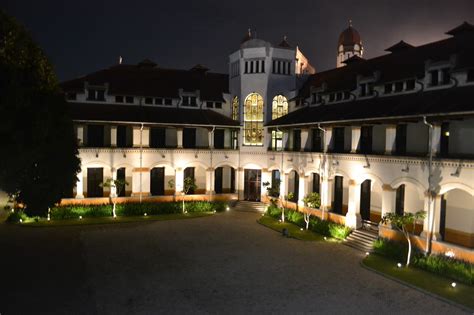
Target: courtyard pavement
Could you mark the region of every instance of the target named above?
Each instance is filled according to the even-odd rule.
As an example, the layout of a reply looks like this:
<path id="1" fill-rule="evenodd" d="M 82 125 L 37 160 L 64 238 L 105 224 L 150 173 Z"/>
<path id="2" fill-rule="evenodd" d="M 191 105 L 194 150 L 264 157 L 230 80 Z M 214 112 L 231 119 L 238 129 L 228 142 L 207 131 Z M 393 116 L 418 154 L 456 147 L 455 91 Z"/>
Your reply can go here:
<path id="1" fill-rule="evenodd" d="M 113 225 L 48 228 L 37 228 L 0 225 L 0 314 L 177 314 L 266 313 L 387 314 L 463 314 L 462 310 L 364 269 L 359 265 L 363 254 L 340 244 L 321 242 L 307 242 L 284 238 L 279 234 L 256 223 L 260 214 L 230 211 L 210 217 L 183 220 Z"/>

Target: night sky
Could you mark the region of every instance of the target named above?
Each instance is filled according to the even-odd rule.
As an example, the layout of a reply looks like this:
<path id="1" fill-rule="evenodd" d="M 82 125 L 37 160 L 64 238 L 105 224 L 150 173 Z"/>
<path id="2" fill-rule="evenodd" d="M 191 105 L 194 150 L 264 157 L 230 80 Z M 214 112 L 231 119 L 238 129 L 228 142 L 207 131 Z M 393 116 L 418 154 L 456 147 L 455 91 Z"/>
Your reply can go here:
<path id="1" fill-rule="evenodd" d="M 166 1 L 47 1 L 3 0 L 0 6 L 28 28 L 53 63 L 61 80 L 71 79 L 117 63 L 121 54 L 124 63 L 136 63 L 145 58 L 150 58 L 163 67 L 187 69 L 198 63 L 204 64 L 213 71 L 227 73 L 227 56 L 238 48 L 249 27 L 257 31 L 257 37 L 277 44 L 285 34 L 291 44 L 297 44 L 318 71 L 335 67 L 337 39 L 340 33 L 348 24 L 348 20 L 352 19 L 354 27 L 360 32 L 365 50 L 365 58 L 381 55 L 386 48 L 402 39 L 412 44 L 417 45 L 444 38 L 444 32 L 465 21 L 474 23 L 474 0 L 420 0 L 416 1 L 374 0 L 355 1 L 345 0 L 322 0 L 292 1 L 288 0 L 256 1 L 243 0 L 239 1 L 209 0 L 187 1 L 176 0 Z"/>

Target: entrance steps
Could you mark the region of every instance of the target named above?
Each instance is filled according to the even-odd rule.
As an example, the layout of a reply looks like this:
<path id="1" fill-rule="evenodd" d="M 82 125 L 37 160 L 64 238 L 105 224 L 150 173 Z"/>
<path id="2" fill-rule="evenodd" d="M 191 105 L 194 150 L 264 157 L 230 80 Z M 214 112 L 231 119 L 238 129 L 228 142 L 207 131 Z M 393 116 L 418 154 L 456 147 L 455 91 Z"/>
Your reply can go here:
<path id="1" fill-rule="evenodd" d="M 239 201 L 233 206 L 232 210 L 238 211 L 249 212 L 258 212 L 263 213 L 266 208 L 266 204 L 259 202 L 243 201 Z"/>
<path id="2" fill-rule="evenodd" d="M 361 251 L 366 252 L 371 252 L 373 249 L 373 243 L 378 237 L 378 233 L 373 230 L 359 229 L 353 231 L 347 238 L 345 242 L 342 243 L 345 245 Z"/>

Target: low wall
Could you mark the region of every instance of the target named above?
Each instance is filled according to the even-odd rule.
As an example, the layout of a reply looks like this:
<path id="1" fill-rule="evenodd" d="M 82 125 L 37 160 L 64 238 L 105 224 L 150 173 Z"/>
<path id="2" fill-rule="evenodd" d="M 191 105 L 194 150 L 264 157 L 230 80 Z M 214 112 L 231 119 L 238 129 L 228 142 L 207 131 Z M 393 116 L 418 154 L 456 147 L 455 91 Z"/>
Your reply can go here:
<path id="1" fill-rule="evenodd" d="M 433 254 L 444 255 L 448 252 L 454 253 L 456 259 L 467 261 L 474 264 L 474 250 L 453 244 L 440 241 L 436 241 L 432 241 L 431 251 Z M 379 237 L 398 241 L 402 242 L 406 242 L 406 240 L 402 233 L 389 227 L 380 224 L 379 229 Z M 411 235 L 412 245 L 421 251 L 425 252 L 426 244 L 426 240 L 424 237 Z"/>

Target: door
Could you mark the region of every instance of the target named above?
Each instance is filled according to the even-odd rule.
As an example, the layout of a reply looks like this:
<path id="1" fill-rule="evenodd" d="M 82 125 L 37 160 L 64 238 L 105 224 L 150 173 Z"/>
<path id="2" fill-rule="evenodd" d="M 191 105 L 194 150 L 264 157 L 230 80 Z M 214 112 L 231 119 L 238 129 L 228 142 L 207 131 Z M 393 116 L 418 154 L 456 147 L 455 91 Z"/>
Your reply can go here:
<path id="1" fill-rule="evenodd" d="M 405 189 L 405 185 L 403 184 L 399 186 L 396 191 L 396 198 L 395 213 L 401 216 L 404 214 L 404 209 Z"/>
<path id="2" fill-rule="evenodd" d="M 259 170 L 249 169 L 245 169 L 244 176 L 244 199 L 250 201 L 260 201 L 261 193 L 261 171 Z"/>
<path id="3" fill-rule="evenodd" d="M 343 191 L 343 177 L 341 176 L 335 176 L 334 192 L 333 207 L 333 211 L 338 214 L 342 214 Z"/>
<path id="4" fill-rule="evenodd" d="M 183 131 L 183 147 L 186 148 L 195 148 L 196 146 L 196 129 L 194 128 L 184 128 Z"/>
<path id="5" fill-rule="evenodd" d="M 122 181 L 120 182 L 125 183 L 126 178 L 125 173 L 125 168 L 120 168 L 118 169 L 117 170 L 117 180 Z M 126 193 L 126 186 L 124 183 L 124 186 L 119 188 L 117 188 L 117 195 L 120 197 L 125 197 Z"/>
<path id="6" fill-rule="evenodd" d="M 318 173 L 313 173 L 312 188 L 312 192 L 314 192 L 320 194 L 320 177 Z"/>
<path id="7" fill-rule="evenodd" d="M 447 205 L 444 193 L 443 195 L 441 195 L 440 214 L 440 225 L 439 232 L 442 237 L 442 240 L 446 239 L 445 238 L 446 219 L 446 209 Z"/>
<path id="8" fill-rule="evenodd" d="M 150 147 L 155 148 L 165 148 L 166 146 L 166 129 L 164 128 L 151 128 L 150 131 Z"/>
<path id="9" fill-rule="evenodd" d="M 183 189 L 184 187 L 184 179 L 189 178 L 195 179 L 195 171 L 194 167 L 189 167 L 184 170 L 183 185 Z M 194 189 L 190 189 L 187 194 L 194 194 Z"/>
<path id="10" fill-rule="evenodd" d="M 235 193 L 236 192 L 235 185 L 235 169 L 233 168 L 231 168 L 231 193 Z"/>
<path id="11" fill-rule="evenodd" d="M 214 148 L 219 149 L 224 149 L 224 145 L 225 133 L 224 129 L 215 129 L 214 134 Z"/>
<path id="12" fill-rule="evenodd" d="M 87 197 L 103 197 L 103 188 L 100 186 L 103 182 L 103 168 L 88 168 L 87 171 Z"/>
<path id="13" fill-rule="evenodd" d="M 365 180 L 361 185 L 360 207 L 360 212 L 362 220 L 366 221 L 370 221 L 370 207 L 371 187 L 371 181 L 369 180 Z"/>
<path id="14" fill-rule="evenodd" d="M 216 194 L 221 194 L 223 191 L 223 168 L 221 167 L 217 168 L 216 168 L 215 172 L 214 185 L 214 189 Z"/>
<path id="15" fill-rule="evenodd" d="M 294 173 L 294 186 L 293 199 L 290 201 L 297 202 L 299 198 L 299 175 L 295 170 Z"/>
<path id="16" fill-rule="evenodd" d="M 150 191 L 151 195 L 155 196 L 160 195 L 164 195 L 164 193 L 165 169 L 164 167 L 156 167 L 158 168 L 154 168 L 151 170 L 150 179 L 151 183 L 150 184 Z"/>

